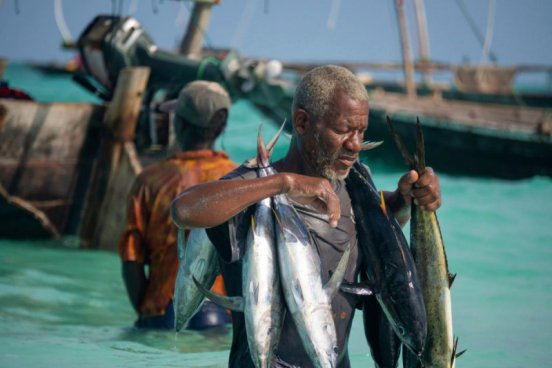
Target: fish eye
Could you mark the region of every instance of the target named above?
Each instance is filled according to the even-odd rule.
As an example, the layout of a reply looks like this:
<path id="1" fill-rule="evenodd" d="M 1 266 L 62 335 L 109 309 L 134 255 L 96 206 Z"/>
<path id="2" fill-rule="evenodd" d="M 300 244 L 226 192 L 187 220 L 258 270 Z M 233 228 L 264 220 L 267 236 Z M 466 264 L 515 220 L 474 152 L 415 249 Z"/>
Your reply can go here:
<path id="1" fill-rule="evenodd" d="M 405 332 L 405 330 L 403 326 L 398 326 L 398 331 L 401 336 L 404 336 Z"/>
<path id="2" fill-rule="evenodd" d="M 334 353 L 338 354 L 336 353 L 338 353 L 338 348 L 339 347 L 335 346 L 333 348 Z"/>

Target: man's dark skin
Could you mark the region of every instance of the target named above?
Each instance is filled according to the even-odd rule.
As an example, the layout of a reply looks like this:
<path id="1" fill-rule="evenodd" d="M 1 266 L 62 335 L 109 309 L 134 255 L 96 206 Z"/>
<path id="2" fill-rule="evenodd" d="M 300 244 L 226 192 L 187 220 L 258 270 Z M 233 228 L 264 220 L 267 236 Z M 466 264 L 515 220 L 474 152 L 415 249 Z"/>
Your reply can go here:
<path id="1" fill-rule="evenodd" d="M 353 163 L 357 160 L 368 124 L 369 105 L 367 101 L 360 102 L 352 99 L 342 91 L 338 90 L 334 93 L 331 106 L 325 116 L 315 120 L 308 112 L 300 108 L 296 109 L 293 115 L 293 124 L 294 132 L 287 155 L 273 165 L 279 173 L 272 176 L 246 180 L 229 180 L 206 183 L 190 188 L 177 197 L 171 205 L 171 214 L 176 224 L 181 227 L 212 227 L 223 223 L 251 205 L 265 198 L 279 194 L 286 194 L 296 201 L 313 206 L 329 216 L 331 226 L 335 227 L 340 216 L 340 205 L 329 180 L 322 175 L 316 161 L 318 156 L 327 155 L 330 170 L 340 177 L 346 175 Z M 402 226 L 409 220 L 411 200 L 427 211 L 435 211 L 441 204 L 440 181 L 429 166 L 421 177 L 413 170 L 400 177 L 397 189 L 393 192 L 384 192 L 385 199 Z"/>
<path id="2" fill-rule="evenodd" d="M 227 119 L 228 113 L 225 109 L 216 112 L 212 119 L 210 125 L 214 127 L 204 134 L 197 134 L 197 129 L 182 119 L 181 123 L 175 125 L 175 133 L 177 140 L 180 144 L 181 151 L 188 151 L 214 149 L 216 138 L 225 127 Z M 148 278 L 147 278 L 144 264 L 134 261 L 124 261 L 122 267 L 122 275 L 130 301 L 136 312 L 139 314 L 143 299 L 147 288 Z"/>

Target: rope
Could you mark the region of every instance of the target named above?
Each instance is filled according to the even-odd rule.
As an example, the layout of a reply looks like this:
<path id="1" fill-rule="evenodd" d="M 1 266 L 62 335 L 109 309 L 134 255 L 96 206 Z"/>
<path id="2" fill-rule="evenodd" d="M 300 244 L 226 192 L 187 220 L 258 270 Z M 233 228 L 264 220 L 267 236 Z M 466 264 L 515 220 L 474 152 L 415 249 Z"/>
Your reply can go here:
<path id="1" fill-rule="evenodd" d="M 485 36 L 485 40 L 483 45 L 482 56 L 482 60 L 488 60 L 489 56 L 491 41 L 492 43 L 494 24 L 495 16 L 496 0 L 489 0 L 489 6 L 487 23 L 487 27 Z"/>
<path id="2" fill-rule="evenodd" d="M 218 66 L 219 62 L 219 60 L 214 57 L 209 56 L 202 59 L 198 68 L 197 74 L 196 76 L 196 80 L 202 80 L 206 69 L 209 64 L 213 64 L 217 66 Z"/>
<path id="3" fill-rule="evenodd" d="M 456 4 L 457 3 L 471 30 L 482 45 L 484 45 L 484 38 L 481 32 L 473 19 L 470 15 L 467 9 L 463 0 L 456 0 Z M 497 63 L 498 60 L 495 54 L 489 48 L 489 54 L 490 58 L 493 63 Z"/>

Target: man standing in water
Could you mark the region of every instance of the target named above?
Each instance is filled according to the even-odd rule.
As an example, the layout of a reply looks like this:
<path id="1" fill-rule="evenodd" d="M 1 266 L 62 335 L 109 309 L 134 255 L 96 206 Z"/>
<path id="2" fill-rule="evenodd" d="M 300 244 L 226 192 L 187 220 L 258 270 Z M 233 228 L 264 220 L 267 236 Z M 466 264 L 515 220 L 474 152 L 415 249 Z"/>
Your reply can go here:
<path id="1" fill-rule="evenodd" d="M 131 302 L 139 317 L 134 326 L 141 328 L 159 328 L 170 329 L 174 328 L 174 313 L 172 300 L 178 268 L 178 261 L 176 240 L 177 236 L 177 229 L 170 217 L 169 206 L 174 197 L 191 186 L 216 179 L 236 168 L 236 164 L 229 160 L 228 156 L 223 152 L 213 150 L 216 138 L 225 130 L 231 101 L 227 93 L 218 83 L 203 81 L 194 81 L 185 86 L 181 91 L 177 100 L 167 102 L 160 108 L 166 112 L 174 110 L 174 125 L 176 138 L 182 151 L 166 160 L 149 166 L 137 177 L 129 196 L 126 228 L 119 243 L 119 251 L 122 262 L 123 279 Z M 227 314 L 224 310 L 213 304 L 205 304 L 203 309 L 198 313 L 212 313 L 206 320 L 211 322 L 195 328 L 207 327 L 229 322 Z M 219 292 L 224 290 L 220 275 L 213 288 Z M 149 271 L 146 275 L 146 265 Z"/>
<path id="2" fill-rule="evenodd" d="M 227 179 L 190 188 L 173 201 L 171 210 L 174 221 L 180 226 L 207 227 L 209 236 L 222 258 L 231 263 L 223 264 L 223 275 L 229 295 L 241 295 L 241 272 L 239 259 L 242 254 L 239 244 L 247 232 L 254 204 L 264 198 L 280 194 L 287 194 L 312 235 L 312 241 L 320 256 L 323 282 L 328 282 L 330 271 L 334 270 L 349 243 L 351 251 L 344 281 L 355 282 L 361 267 L 354 216 L 350 196 L 344 183 L 350 170 L 358 160 L 368 122 L 369 105 L 367 92 L 361 82 L 347 69 L 331 65 L 313 69 L 303 77 L 296 90 L 292 108 L 293 135 L 287 155 L 272 166 L 280 173 L 273 176 L 256 178 L 255 171 L 242 166 L 229 175 Z M 411 200 L 426 210 L 436 210 L 441 204 L 439 180 L 430 167 L 421 177 L 413 170 L 402 176 L 395 191 L 384 193 L 385 201 L 403 226 L 409 220 Z M 347 345 L 357 299 L 353 296 L 339 291 L 332 303 L 338 343 L 338 367 L 350 367 Z M 303 348 L 295 326 L 287 313 L 274 364 L 278 367 L 311 367 L 312 363 Z M 253 367 L 248 349 L 243 314 L 233 313 L 233 341 L 229 363 L 230 367 Z"/>

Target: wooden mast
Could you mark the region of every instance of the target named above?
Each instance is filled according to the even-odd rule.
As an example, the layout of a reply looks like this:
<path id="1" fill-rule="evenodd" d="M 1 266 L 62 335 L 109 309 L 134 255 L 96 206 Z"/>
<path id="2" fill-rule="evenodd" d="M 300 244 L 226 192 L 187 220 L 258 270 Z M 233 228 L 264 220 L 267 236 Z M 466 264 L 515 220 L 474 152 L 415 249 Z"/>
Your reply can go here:
<path id="1" fill-rule="evenodd" d="M 412 98 L 416 97 L 416 88 L 414 78 L 414 67 L 412 62 L 412 58 L 409 38 L 408 33 L 408 27 L 404 9 L 404 0 L 395 0 L 395 6 L 399 27 L 402 50 L 403 67 L 405 76 L 405 84 L 408 98 Z"/>
<path id="2" fill-rule="evenodd" d="M 415 0 L 413 1 L 416 20 L 418 41 L 419 47 L 419 58 L 422 65 L 426 65 L 430 61 L 429 40 L 427 28 L 427 23 L 425 9 L 423 0 Z M 431 84 L 431 75 L 429 71 L 425 66 L 422 69 L 423 79 L 426 84 Z"/>
<path id="3" fill-rule="evenodd" d="M 220 3 L 221 0 L 195 0 L 194 5 L 187 28 L 186 33 L 181 42 L 179 50 L 179 53 L 191 59 L 200 59 L 202 55 L 202 52 L 204 33 L 208 25 L 213 5 Z"/>

